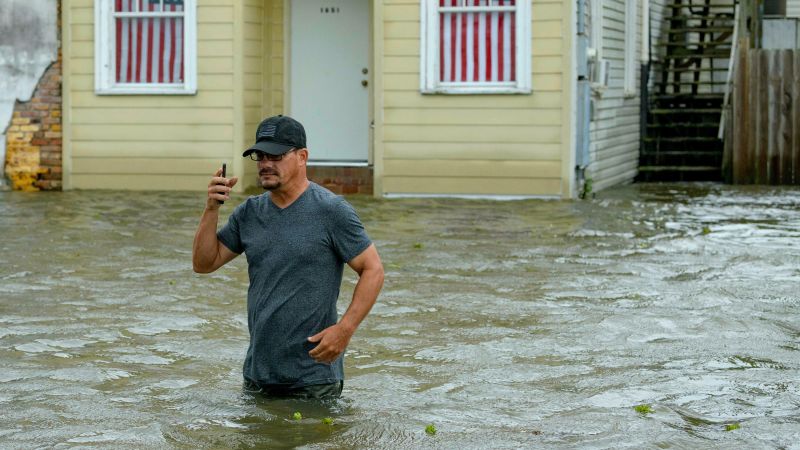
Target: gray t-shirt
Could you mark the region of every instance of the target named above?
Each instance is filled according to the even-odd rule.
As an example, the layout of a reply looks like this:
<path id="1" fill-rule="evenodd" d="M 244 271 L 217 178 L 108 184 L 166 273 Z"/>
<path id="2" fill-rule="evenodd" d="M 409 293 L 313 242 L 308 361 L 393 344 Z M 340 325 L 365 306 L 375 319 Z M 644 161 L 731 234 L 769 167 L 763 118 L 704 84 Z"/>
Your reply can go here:
<path id="1" fill-rule="evenodd" d="M 233 252 L 246 254 L 250 284 L 248 292 L 248 322 L 250 342 L 243 368 L 244 378 L 252 382 L 296 388 L 309 385 L 333 383 L 343 379 L 343 358 L 339 357 L 333 364 L 316 363 L 307 353 L 319 343 L 308 342 L 307 338 L 336 323 L 338 319 L 336 307 L 344 264 L 365 250 L 371 243 L 354 209 L 341 197 L 310 181 L 306 191 L 288 207 L 281 209 L 272 202 L 268 193 L 250 198 L 235 208 L 227 223 L 217 234 L 220 241 Z"/>

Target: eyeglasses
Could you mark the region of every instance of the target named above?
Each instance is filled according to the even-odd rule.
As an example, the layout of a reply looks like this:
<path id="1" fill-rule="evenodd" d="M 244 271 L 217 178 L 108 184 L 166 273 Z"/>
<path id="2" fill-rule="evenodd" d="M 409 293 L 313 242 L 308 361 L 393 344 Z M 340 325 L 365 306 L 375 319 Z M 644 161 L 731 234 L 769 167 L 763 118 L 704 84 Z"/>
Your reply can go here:
<path id="1" fill-rule="evenodd" d="M 265 153 L 266 152 L 256 151 L 252 152 L 249 156 L 252 160 L 257 161 L 262 161 L 265 159 L 269 161 L 275 162 L 280 161 L 287 155 L 292 152 L 298 150 L 297 148 L 293 148 L 288 151 L 282 154 L 276 155 Z"/>

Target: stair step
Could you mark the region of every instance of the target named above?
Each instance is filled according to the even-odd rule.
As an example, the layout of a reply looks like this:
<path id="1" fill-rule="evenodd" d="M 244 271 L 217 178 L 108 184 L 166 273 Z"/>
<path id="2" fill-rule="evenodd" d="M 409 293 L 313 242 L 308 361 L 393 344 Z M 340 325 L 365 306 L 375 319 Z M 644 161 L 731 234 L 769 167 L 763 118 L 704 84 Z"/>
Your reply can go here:
<path id="1" fill-rule="evenodd" d="M 700 47 L 707 48 L 711 47 L 720 50 L 731 50 L 731 42 L 711 42 L 707 41 L 701 42 L 679 42 L 661 41 L 657 43 L 657 46 L 662 47 L 675 47 L 686 48 L 689 50 L 699 50 Z M 688 48 L 690 47 L 698 47 L 696 48 Z"/>
<path id="2" fill-rule="evenodd" d="M 722 162 L 723 152 L 720 150 L 716 151 L 672 151 L 644 152 L 640 155 L 639 162 L 639 166 L 651 167 L 720 167 Z"/>
<path id="3" fill-rule="evenodd" d="M 662 165 L 685 165 L 696 166 L 721 165 L 723 150 L 723 145 L 705 145 L 710 150 L 715 150 L 715 154 L 707 155 L 700 154 L 695 156 L 670 156 L 672 152 L 697 150 L 695 149 L 704 147 L 697 144 L 693 147 L 681 147 L 655 146 L 646 143 L 640 156 L 639 165 L 651 165 L 655 166 Z M 716 153 L 720 154 L 715 157 Z"/>
<path id="4" fill-rule="evenodd" d="M 668 29 L 668 34 L 696 33 L 718 33 L 733 32 L 733 26 L 725 27 L 714 27 L 710 26 L 706 27 L 698 26 L 699 27 L 676 28 Z"/>
<path id="5" fill-rule="evenodd" d="M 672 108 L 654 107 L 649 110 L 651 118 L 648 123 L 654 126 L 661 125 L 673 125 L 684 128 L 689 127 L 709 127 L 713 124 L 718 127 L 721 114 L 721 109 L 714 108 L 715 113 L 704 113 L 700 115 L 696 113 L 685 113 L 686 108 L 679 110 Z M 674 110 L 678 113 L 684 113 L 686 117 L 678 117 L 664 113 L 660 114 L 652 114 L 652 111 L 657 109 L 660 110 L 665 110 L 669 109 Z"/>
<path id="6" fill-rule="evenodd" d="M 638 171 L 651 171 L 655 172 L 668 171 L 690 171 L 694 172 L 701 171 L 711 171 L 720 170 L 720 167 L 710 166 L 640 166 Z"/>
<path id="7" fill-rule="evenodd" d="M 722 175 L 720 167 L 713 170 L 703 171 L 687 171 L 675 170 L 653 171 L 642 171 L 640 166 L 640 171 L 636 178 L 636 182 L 689 182 L 712 181 L 722 181 Z"/>
<path id="8" fill-rule="evenodd" d="M 711 122 L 670 122 L 665 124 L 651 123 L 645 125 L 649 128 L 656 129 L 671 129 L 694 128 L 706 128 L 715 129 L 715 130 L 719 127 L 719 123 Z"/>
<path id="9" fill-rule="evenodd" d="M 659 107 L 659 105 L 681 105 L 682 108 L 688 105 L 694 105 L 693 108 L 705 108 L 721 109 L 724 98 L 721 94 L 692 94 L 687 91 L 682 93 L 655 93 L 651 99 L 651 106 L 655 109 L 669 109 L 666 107 Z M 669 108 L 673 108 L 676 106 L 670 106 Z"/>
<path id="10" fill-rule="evenodd" d="M 731 4 L 727 5 L 715 4 L 706 5 L 706 4 L 699 5 L 695 4 L 679 3 L 676 2 L 665 5 L 665 7 L 674 9 L 685 8 L 699 9 L 703 9 L 707 8 L 716 10 L 723 9 L 727 9 L 733 11 L 736 5 Z"/>
<path id="11" fill-rule="evenodd" d="M 722 109 L 712 108 L 705 108 L 683 109 L 660 109 L 654 109 L 649 112 L 652 114 L 685 114 L 689 113 L 696 114 L 709 114 L 713 113 L 720 114 Z"/>
<path id="12" fill-rule="evenodd" d="M 673 49 L 673 53 L 668 54 L 663 57 L 664 60 L 675 60 L 698 59 L 730 59 L 730 49 L 723 49 L 719 51 L 707 51 L 698 53 L 690 52 L 691 48 L 689 51 L 677 53 Z"/>
<path id="13" fill-rule="evenodd" d="M 700 93 L 696 94 L 686 93 L 662 94 L 655 93 L 657 94 L 651 94 L 651 100 L 662 101 L 674 100 L 677 101 L 696 100 L 700 101 L 719 100 L 724 100 L 724 94 L 720 93 Z"/>
<path id="14" fill-rule="evenodd" d="M 716 150 L 716 141 L 711 140 L 707 142 L 695 142 L 694 139 L 717 139 L 718 123 L 715 125 L 707 124 L 707 126 L 687 126 L 679 127 L 647 126 L 646 137 L 641 140 L 648 151 L 686 151 L 693 150 L 695 145 L 702 145 L 705 150 Z M 675 139 L 672 141 L 668 141 L 664 139 Z M 714 148 L 705 148 L 710 145 Z"/>
<path id="15" fill-rule="evenodd" d="M 734 18 L 734 14 L 711 14 L 707 15 L 699 14 L 683 14 L 679 15 L 675 15 L 667 17 L 663 20 L 672 21 L 729 21 L 733 22 Z"/>
<path id="16" fill-rule="evenodd" d="M 707 67 L 666 67 L 658 69 L 658 71 L 662 71 L 678 73 L 691 72 L 728 72 L 727 66 L 724 67 L 717 67 L 713 68 Z M 659 65 L 663 65 L 665 63 L 658 61 L 659 62 L 654 61 L 654 63 Z"/>
<path id="17" fill-rule="evenodd" d="M 649 121 L 653 125 L 663 125 L 690 126 L 708 126 L 713 123 L 719 124 L 718 117 L 721 113 L 721 108 L 691 108 L 689 114 L 686 107 L 681 109 L 653 106 L 647 111 L 655 117 L 667 116 L 664 120 L 658 121 Z M 655 110 L 662 111 L 670 110 L 679 113 L 688 114 L 685 118 L 668 117 L 667 113 L 653 114 Z M 713 113 L 705 112 L 700 117 L 695 111 L 698 109 L 705 109 L 709 111 L 713 111 Z M 706 117 L 709 120 L 701 120 Z"/>
<path id="18" fill-rule="evenodd" d="M 702 150 L 696 151 L 675 151 L 653 152 L 646 152 L 642 153 L 643 155 L 652 156 L 658 155 L 663 156 L 708 156 L 713 157 L 718 156 L 722 156 L 722 152 L 714 150 L 712 151 Z"/>
<path id="19" fill-rule="evenodd" d="M 720 140 L 715 137 L 646 137 L 642 139 L 645 142 L 655 142 L 678 143 L 701 142 L 715 142 Z"/>
<path id="20" fill-rule="evenodd" d="M 682 80 L 678 81 L 668 81 L 666 82 L 658 81 L 653 84 L 660 86 L 669 85 L 699 85 L 697 86 L 704 85 L 710 86 L 719 85 L 724 85 L 728 83 L 724 81 L 685 81 Z"/>

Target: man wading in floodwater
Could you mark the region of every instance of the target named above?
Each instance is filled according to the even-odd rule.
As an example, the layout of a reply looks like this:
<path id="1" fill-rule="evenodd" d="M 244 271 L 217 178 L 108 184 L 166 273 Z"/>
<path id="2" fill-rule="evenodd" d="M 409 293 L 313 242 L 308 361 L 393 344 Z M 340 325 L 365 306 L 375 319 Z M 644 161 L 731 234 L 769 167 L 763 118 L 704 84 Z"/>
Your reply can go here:
<path id="1" fill-rule="evenodd" d="M 224 178 L 220 168 L 209 183 L 207 203 L 193 243 L 193 269 L 199 273 L 211 273 L 244 252 L 248 260 L 249 286 L 247 304 L 250 341 L 243 368 L 245 390 L 276 397 L 333 398 L 340 396 L 343 386 L 343 353 L 356 329 L 374 304 L 383 283 L 384 272 L 379 256 L 354 210 L 345 200 L 306 178 L 306 165 L 309 157 L 304 128 L 300 123 L 286 116 L 275 116 L 263 120 L 257 130 L 255 143 L 242 155 L 257 161 L 259 181 L 267 193 L 250 198 L 236 207 L 225 226 L 217 232 L 220 203 L 229 199 L 229 194 L 239 178 Z M 338 324 L 336 305 L 345 262 L 360 276 L 350 305 Z"/>

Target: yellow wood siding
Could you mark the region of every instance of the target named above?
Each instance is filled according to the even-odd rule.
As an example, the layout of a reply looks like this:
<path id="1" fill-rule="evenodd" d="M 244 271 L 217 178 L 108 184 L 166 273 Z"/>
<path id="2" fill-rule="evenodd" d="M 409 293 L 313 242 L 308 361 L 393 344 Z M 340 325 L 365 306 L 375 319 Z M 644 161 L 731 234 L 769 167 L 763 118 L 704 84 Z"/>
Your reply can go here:
<path id="1" fill-rule="evenodd" d="M 376 136 L 383 141 L 376 144 L 381 162 L 376 183 L 384 193 L 437 194 L 480 194 L 570 196 L 569 171 L 564 170 L 570 159 L 570 115 L 571 109 L 570 82 L 571 60 L 563 54 L 571 51 L 570 2 L 559 0 L 532 0 L 532 95 L 420 95 L 420 0 L 386 0 L 376 12 L 382 14 L 382 55 L 378 55 L 383 87 L 376 102 L 383 110 Z"/>
<path id="2" fill-rule="evenodd" d="M 234 156 L 241 163 L 241 170 L 235 174 L 241 178 L 240 184 L 242 189 L 249 187 L 255 184 L 256 165 L 248 159 L 241 158 L 241 152 L 253 143 L 256 129 L 263 115 L 264 95 L 263 73 L 264 59 L 266 59 L 265 48 L 265 29 L 264 25 L 265 13 L 269 6 L 269 2 L 264 0 L 243 0 L 241 33 L 242 31 L 243 46 L 241 50 L 242 66 L 241 70 L 242 74 L 241 82 L 242 90 L 242 112 L 244 124 L 241 143 Z"/>
<path id="3" fill-rule="evenodd" d="M 211 173 L 224 162 L 233 167 L 234 157 L 239 149 L 234 147 L 236 137 L 235 97 L 235 55 L 242 50 L 234 47 L 235 4 L 233 0 L 198 0 L 197 21 L 198 90 L 196 95 L 109 95 L 99 96 L 94 93 L 94 0 L 65 0 L 63 4 L 65 32 L 63 37 L 65 122 L 70 121 L 65 136 L 65 188 L 98 188 L 159 190 L 180 189 L 204 191 Z"/>
<path id="4" fill-rule="evenodd" d="M 263 69 L 264 79 L 264 94 L 265 116 L 283 113 L 284 107 L 284 48 L 285 44 L 284 31 L 284 0 L 265 0 L 264 35 L 266 49 Z"/>
<path id="5" fill-rule="evenodd" d="M 257 124 L 263 117 L 284 112 L 287 83 L 285 72 L 285 0 L 198 0 L 198 91 L 196 95 L 95 95 L 94 90 L 94 0 L 64 0 L 64 28 L 65 186 L 69 188 L 179 189 L 204 190 L 210 173 L 226 161 L 232 174 L 242 177 L 239 190 L 255 183 L 255 165 L 240 157 L 242 150 L 252 143 Z M 375 125 L 373 146 L 377 193 L 421 193 L 571 196 L 571 139 L 571 0 L 532 0 L 532 95 L 420 95 L 420 0 L 383 0 L 373 3 L 373 74 Z"/>

